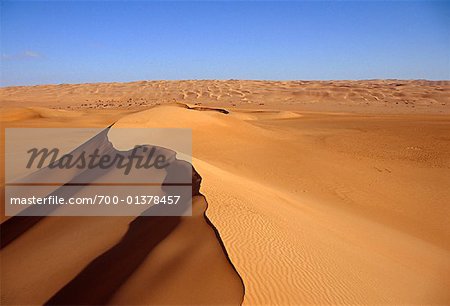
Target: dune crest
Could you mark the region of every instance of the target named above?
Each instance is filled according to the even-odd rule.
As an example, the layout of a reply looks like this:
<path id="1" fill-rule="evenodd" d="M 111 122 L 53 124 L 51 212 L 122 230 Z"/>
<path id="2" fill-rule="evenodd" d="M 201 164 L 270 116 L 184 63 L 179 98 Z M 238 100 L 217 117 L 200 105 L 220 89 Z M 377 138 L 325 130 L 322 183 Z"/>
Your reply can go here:
<path id="1" fill-rule="evenodd" d="M 80 305 L 126 304 L 183 304 L 237 305 L 242 303 L 244 289 L 242 281 L 229 259 L 218 232 L 205 214 L 207 203 L 203 196 L 199 193 L 201 178 L 188 162 L 176 159 L 167 170 L 166 182 L 170 183 L 170 177 L 178 175 L 181 169 L 192 168 L 192 191 L 193 199 L 192 216 L 182 216 L 182 210 L 188 210 L 188 201 L 167 207 L 158 205 L 152 206 L 134 219 L 130 217 L 98 217 L 90 218 L 76 217 L 36 217 L 14 216 L 1 223 L 2 243 L 2 280 L 13 281 L 17 276 L 24 275 L 20 270 L 25 267 L 16 261 L 14 256 L 31 252 L 40 257 L 35 248 L 43 243 L 46 250 L 51 249 L 52 256 L 67 251 L 58 241 L 47 240 L 51 230 L 67 239 L 72 230 L 65 231 L 72 219 L 77 224 L 87 221 L 88 226 L 94 233 L 99 219 L 114 219 L 119 224 L 131 219 L 127 229 L 116 243 L 85 264 L 78 274 L 69 273 L 63 268 L 76 263 L 67 260 L 71 256 L 60 256 L 58 260 L 48 265 L 42 265 L 42 261 L 33 261 L 27 267 L 34 274 L 19 281 L 19 285 L 7 286 L 2 293 L 2 302 L 9 304 Z M 114 150 L 107 136 L 109 127 L 76 149 L 86 151 L 94 145 L 104 146 L 106 150 Z M 46 282 L 46 288 L 37 287 L 25 294 L 17 295 L 14 290 L 34 283 L 48 273 L 64 275 L 64 281 L 54 278 Z M 174 210 L 180 215 L 168 216 L 157 216 L 157 210 Z M 39 233 L 39 229 L 51 221 L 56 222 L 44 232 Z M 44 167 L 31 176 L 48 176 Z M 70 177 L 79 178 L 88 170 L 79 170 Z M 104 180 L 107 175 L 114 175 L 115 169 L 107 169 L 108 173 L 99 175 Z M 82 245 L 81 253 L 91 250 L 85 241 Z M 84 240 L 97 240 L 89 235 L 80 234 Z M 31 246 L 25 242 L 31 238 L 35 244 Z M 174 151 L 161 149 L 166 154 L 174 154 Z M 54 192 L 64 194 L 64 190 L 57 188 Z M 121 229 L 111 236 L 117 237 Z M 197 288 L 197 283 L 202 283 L 201 288 Z M 162 193 L 166 189 L 162 186 Z"/>

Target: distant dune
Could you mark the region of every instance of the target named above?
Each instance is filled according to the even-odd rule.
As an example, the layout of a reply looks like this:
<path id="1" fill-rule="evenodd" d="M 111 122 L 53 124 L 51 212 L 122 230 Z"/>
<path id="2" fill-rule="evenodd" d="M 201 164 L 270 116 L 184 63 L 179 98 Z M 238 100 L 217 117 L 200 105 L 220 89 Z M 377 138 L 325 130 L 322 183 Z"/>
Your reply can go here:
<path id="1" fill-rule="evenodd" d="M 18 106 L 17 103 L 32 106 L 78 109 L 131 108 L 143 108 L 156 105 L 178 102 L 233 108 L 238 107 L 267 109 L 267 108 L 321 111 L 335 111 L 389 113 L 395 112 L 410 113 L 448 113 L 450 106 L 450 81 L 402 80 L 333 81 L 257 81 L 235 80 L 222 81 L 218 80 L 190 80 L 186 81 L 145 81 L 122 83 L 69 84 L 0 88 L 3 106 Z"/>
<path id="2" fill-rule="evenodd" d="M 450 82 L 381 80 L 363 81 L 293 82 L 231 81 L 166 81 L 1 88 L 3 127 L 63 127 L 86 126 L 105 127 L 113 123 L 115 127 L 176 127 L 191 128 L 193 132 L 193 165 L 202 178 L 199 196 L 195 197 L 195 215 L 186 218 L 157 245 L 127 279 L 114 289 L 108 304 L 240 304 L 251 305 L 274 304 L 280 305 L 391 304 L 450 304 L 448 285 L 450 281 L 450 190 L 447 186 L 450 179 Z M 41 303 L 64 296 L 64 291 L 93 261 L 116 245 L 126 233 L 133 219 L 128 217 L 111 218 L 47 217 L 2 249 L 2 305 Z"/>

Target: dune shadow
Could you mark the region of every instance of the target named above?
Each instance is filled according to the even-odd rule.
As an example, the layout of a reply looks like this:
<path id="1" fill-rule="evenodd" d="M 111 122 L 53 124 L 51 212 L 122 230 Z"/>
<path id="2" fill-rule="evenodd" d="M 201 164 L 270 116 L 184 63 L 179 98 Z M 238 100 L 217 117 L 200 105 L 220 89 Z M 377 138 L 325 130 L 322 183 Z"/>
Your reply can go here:
<path id="1" fill-rule="evenodd" d="M 181 221 L 181 216 L 158 216 L 158 209 L 167 213 L 167 206 L 155 205 L 145 211 L 131 222 L 127 231 L 120 241 L 111 248 L 96 258 L 90 263 L 73 279 L 48 300 L 44 305 L 102 305 L 107 303 L 114 294 L 142 263 L 155 247 L 168 236 L 178 225 Z M 192 169 L 192 190 L 182 191 L 187 194 L 181 194 L 181 198 L 186 200 L 173 208 L 178 212 L 188 209 L 191 204 L 191 196 L 199 195 L 201 177 L 191 165 Z M 181 167 L 185 167 L 186 162 L 177 160 Z M 165 181 L 170 181 L 171 174 L 169 172 Z M 162 186 L 163 192 L 166 187 Z"/>
<path id="2" fill-rule="evenodd" d="M 54 206 L 49 205 L 37 207 L 33 206 L 27 208 L 21 213 L 10 218 L 0 224 L 0 250 L 4 248 L 26 232 L 53 212 L 58 207 Z M 57 195 L 68 198 L 70 197 L 83 188 L 83 186 L 78 186 L 70 188 L 63 188 L 66 186 L 70 185 L 71 181 L 67 184 L 65 184 L 52 193 L 48 195 L 48 197 Z"/>
<path id="3" fill-rule="evenodd" d="M 139 216 L 131 223 L 127 232 L 123 237 L 120 242 L 95 259 L 87 266 L 72 280 L 68 283 L 44 304 L 46 305 L 102 305 L 108 302 L 112 296 L 139 266 L 159 242 L 163 241 L 176 227 L 180 221 L 180 217 L 176 216 Z"/>
<path id="4" fill-rule="evenodd" d="M 40 216 L 34 216 L 36 217 L 28 216 L 13 216 L 0 224 L 0 249 L 2 249 L 20 236 L 39 222 L 46 217 Z"/>

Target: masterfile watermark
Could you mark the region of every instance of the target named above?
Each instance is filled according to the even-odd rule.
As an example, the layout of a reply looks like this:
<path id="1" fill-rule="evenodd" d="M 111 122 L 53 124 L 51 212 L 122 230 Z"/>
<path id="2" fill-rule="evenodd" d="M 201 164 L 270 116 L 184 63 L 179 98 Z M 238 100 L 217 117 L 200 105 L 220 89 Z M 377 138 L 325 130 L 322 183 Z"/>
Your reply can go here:
<path id="1" fill-rule="evenodd" d="M 102 154 L 98 148 L 91 153 L 83 151 L 75 156 L 72 153 L 60 155 L 60 150 L 57 148 L 50 149 L 46 148 L 33 148 L 27 151 L 30 155 L 26 168 L 29 169 L 35 167 L 40 169 L 45 165 L 51 169 L 59 168 L 60 169 L 69 169 L 73 168 L 82 169 L 108 169 L 114 167 L 118 169 L 123 169 L 123 174 L 128 175 L 133 168 L 140 169 L 149 169 L 153 167 L 157 169 L 162 169 L 167 167 L 170 163 L 164 154 L 155 154 L 156 147 L 149 148 L 145 146 L 136 146 L 127 157 L 122 154 Z"/>
<path id="2" fill-rule="evenodd" d="M 39 129 L 7 128 L 5 135 L 5 215 L 36 216 L 56 215 L 65 216 L 118 216 L 191 215 L 192 192 L 200 187 L 198 181 L 194 181 L 194 171 L 191 162 L 192 138 L 190 129 L 128 129 L 111 127 L 104 129 Z"/>

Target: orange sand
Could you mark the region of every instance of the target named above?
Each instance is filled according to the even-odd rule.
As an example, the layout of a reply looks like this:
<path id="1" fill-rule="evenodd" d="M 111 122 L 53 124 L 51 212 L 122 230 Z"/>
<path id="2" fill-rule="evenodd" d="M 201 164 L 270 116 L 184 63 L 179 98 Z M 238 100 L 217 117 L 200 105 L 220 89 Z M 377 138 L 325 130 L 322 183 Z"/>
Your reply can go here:
<path id="1" fill-rule="evenodd" d="M 215 81 L 146 82 L 2 88 L 2 126 L 106 126 L 115 121 L 115 127 L 187 127 L 193 129 L 193 165 L 203 179 L 200 190 L 208 204 L 206 214 L 221 236 L 217 237 L 201 215 L 206 204 L 202 197 L 195 198 L 196 217 L 187 218 L 158 245 L 132 275 L 115 292 L 109 303 L 115 304 L 214 303 L 239 304 L 242 288 L 233 265 L 246 287 L 243 304 L 449 304 L 450 262 L 450 208 L 448 204 L 450 176 L 450 82 L 405 81 L 385 81 L 291 82 Z M 44 303 L 70 281 L 93 260 L 119 241 L 133 218 L 69 218 L 53 217 L 44 219 L 2 250 L 2 304 Z M 231 264 L 220 247 L 222 242 Z M 172 102 L 174 98 L 190 107 Z"/>

